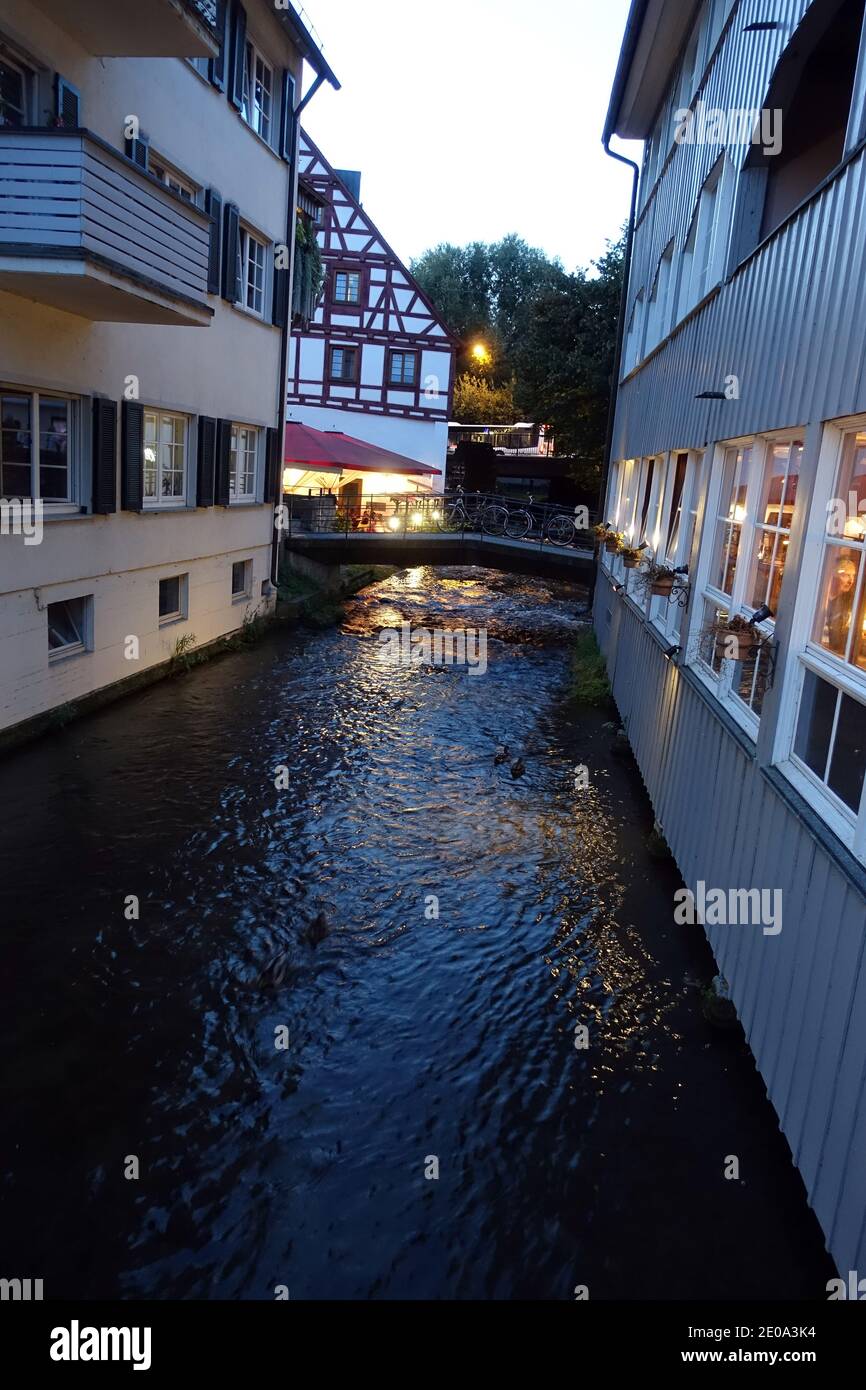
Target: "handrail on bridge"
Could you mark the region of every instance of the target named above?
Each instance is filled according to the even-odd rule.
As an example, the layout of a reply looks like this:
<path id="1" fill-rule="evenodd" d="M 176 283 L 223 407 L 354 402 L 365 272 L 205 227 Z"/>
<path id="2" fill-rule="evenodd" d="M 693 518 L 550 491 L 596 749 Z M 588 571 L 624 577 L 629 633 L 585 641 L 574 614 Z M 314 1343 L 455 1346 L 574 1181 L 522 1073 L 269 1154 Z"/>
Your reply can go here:
<path id="1" fill-rule="evenodd" d="M 350 499 L 323 491 L 316 495 L 287 493 L 282 498 L 286 519 L 282 529 L 286 539 L 315 535 L 388 535 L 405 540 L 435 533 L 515 541 L 565 549 L 593 550 L 594 538 L 590 530 L 596 516 L 584 507 L 571 508 L 535 502 L 531 497 L 524 502 L 490 493 L 468 493 L 460 489 L 440 495 L 370 494 Z"/>

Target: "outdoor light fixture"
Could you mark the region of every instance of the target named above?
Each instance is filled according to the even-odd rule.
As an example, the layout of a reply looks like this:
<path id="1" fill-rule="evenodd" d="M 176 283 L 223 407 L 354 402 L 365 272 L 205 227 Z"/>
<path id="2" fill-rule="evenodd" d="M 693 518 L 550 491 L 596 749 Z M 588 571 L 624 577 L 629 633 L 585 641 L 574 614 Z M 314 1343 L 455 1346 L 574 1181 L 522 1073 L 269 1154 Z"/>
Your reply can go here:
<path id="1" fill-rule="evenodd" d="M 673 644 L 665 650 L 663 654 L 666 660 L 672 661 L 675 656 L 680 653 L 681 649 L 679 645 Z"/>
<path id="2" fill-rule="evenodd" d="M 442 513 L 438 510 L 434 510 L 431 514 L 433 521 L 438 523 L 442 518 Z"/>
<path id="3" fill-rule="evenodd" d="M 758 608 L 749 620 L 749 625 L 754 625 L 762 622 L 773 616 L 768 605 L 764 604 Z"/>
<path id="4" fill-rule="evenodd" d="M 392 516 L 389 520 L 388 524 L 391 530 L 395 530 L 395 531 L 400 529 L 400 520 L 398 516 Z"/>
<path id="5" fill-rule="evenodd" d="M 613 584 L 613 591 L 618 594 L 623 591 L 623 585 L 617 582 Z"/>
<path id="6" fill-rule="evenodd" d="M 412 514 L 411 521 L 414 526 L 420 526 L 423 522 L 424 518 L 422 512 L 416 512 Z"/>

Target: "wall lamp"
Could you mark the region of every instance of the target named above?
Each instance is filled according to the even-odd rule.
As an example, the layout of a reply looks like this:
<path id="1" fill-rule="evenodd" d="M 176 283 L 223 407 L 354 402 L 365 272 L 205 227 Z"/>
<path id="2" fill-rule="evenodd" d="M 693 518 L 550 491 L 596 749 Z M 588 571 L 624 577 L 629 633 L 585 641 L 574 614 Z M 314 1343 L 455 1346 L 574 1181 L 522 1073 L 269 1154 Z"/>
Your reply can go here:
<path id="1" fill-rule="evenodd" d="M 763 604 L 760 608 L 759 607 L 748 621 L 748 625 L 752 626 L 757 624 L 763 622 L 773 616 L 771 610 L 767 604 Z"/>
<path id="2" fill-rule="evenodd" d="M 623 586 L 620 582 L 615 582 L 612 586 L 614 593 L 620 594 L 623 590 Z"/>
<path id="3" fill-rule="evenodd" d="M 666 649 L 663 654 L 666 660 L 671 661 L 681 652 L 681 648 L 679 645 L 673 644 Z"/>

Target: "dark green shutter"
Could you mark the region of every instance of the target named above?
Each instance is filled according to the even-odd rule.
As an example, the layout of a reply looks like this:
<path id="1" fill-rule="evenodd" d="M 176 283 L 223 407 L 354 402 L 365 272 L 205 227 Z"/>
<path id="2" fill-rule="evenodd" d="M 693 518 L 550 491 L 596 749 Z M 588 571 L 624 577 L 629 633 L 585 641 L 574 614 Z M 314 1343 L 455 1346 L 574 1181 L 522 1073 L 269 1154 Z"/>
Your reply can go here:
<path id="1" fill-rule="evenodd" d="M 227 203 L 224 208 L 224 226 L 222 277 L 222 296 L 231 303 L 240 303 L 242 299 L 242 289 L 239 265 L 239 240 L 240 234 L 239 209 L 235 204 Z"/>
<path id="2" fill-rule="evenodd" d="M 221 289 L 222 210 L 223 206 L 221 195 L 214 189 L 206 189 L 205 200 L 205 209 L 210 219 L 208 274 L 207 288 L 209 293 L 219 294 Z"/>
<path id="3" fill-rule="evenodd" d="M 55 77 L 54 91 L 55 97 L 55 107 L 54 114 L 56 122 L 59 126 L 69 129 L 79 128 L 81 124 L 81 99 L 79 91 L 58 73 Z"/>
<path id="4" fill-rule="evenodd" d="M 265 503 L 275 503 L 278 499 L 278 494 L 281 477 L 281 466 L 280 431 L 274 428 L 269 428 L 267 432 L 267 458 L 264 499 Z"/>
<path id="5" fill-rule="evenodd" d="M 217 15 L 216 30 L 219 43 L 219 52 L 215 58 L 209 59 L 208 72 L 210 82 L 221 91 L 225 91 L 228 62 L 228 13 L 229 9 L 228 0 L 217 0 Z"/>
<path id="6" fill-rule="evenodd" d="M 272 322 L 276 325 L 282 327 L 286 326 L 288 322 L 289 306 L 289 292 L 290 272 L 288 268 L 275 268 L 274 275 L 272 313 Z"/>
<path id="7" fill-rule="evenodd" d="M 242 109 L 244 72 L 246 57 L 246 12 L 242 4 L 234 0 L 232 11 L 231 30 L 232 28 L 231 67 L 229 89 L 229 99 L 238 111 Z"/>
<path id="8" fill-rule="evenodd" d="M 94 513 L 106 515 L 117 511 L 116 462 L 117 403 L 109 399 L 94 398 L 92 405 L 92 509 Z"/>
<path id="9" fill-rule="evenodd" d="M 125 140 L 125 154 L 143 169 L 147 171 L 149 167 L 149 138 L 141 135 L 137 138 Z"/>
<path id="10" fill-rule="evenodd" d="M 200 416 L 198 423 L 197 490 L 196 502 L 198 507 L 209 507 L 214 504 L 215 486 L 215 463 L 217 420 L 211 417 Z"/>
<path id="11" fill-rule="evenodd" d="M 140 402 L 124 401 L 122 405 L 121 450 L 122 509 L 132 511 L 141 511 L 143 507 L 144 469 L 144 411 Z"/>
<path id="12" fill-rule="evenodd" d="M 296 90 L 294 77 L 288 70 L 284 70 L 282 78 L 279 152 L 283 159 L 291 163 L 294 159 L 295 149 L 296 119 L 294 110 Z"/>
<path id="13" fill-rule="evenodd" d="M 216 422 L 215 496 L 215 505 L 228 506 L 230 499 L 230 450 L 232 421 L 221 419 Z"/>

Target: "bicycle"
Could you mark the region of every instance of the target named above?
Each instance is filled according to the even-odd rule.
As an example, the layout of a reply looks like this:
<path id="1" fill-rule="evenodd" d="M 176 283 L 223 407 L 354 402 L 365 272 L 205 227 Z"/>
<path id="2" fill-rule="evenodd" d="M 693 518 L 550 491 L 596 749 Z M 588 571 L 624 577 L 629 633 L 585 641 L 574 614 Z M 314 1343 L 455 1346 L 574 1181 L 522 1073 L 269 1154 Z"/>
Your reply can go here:
<path id="1" fill-rule="evenodd" d="M 507 509 L 494 503 L 477 500 L 474 508 L 470 510 L 467 506 L 462 487 L 458 488 L 456 497 L 444 506 L 441 517 L 437 522 L 438 529 L 444 531 L 468 529 L 473 530 L 479 529 L 491 535 L 503 535 L 509 518 Z"/>

